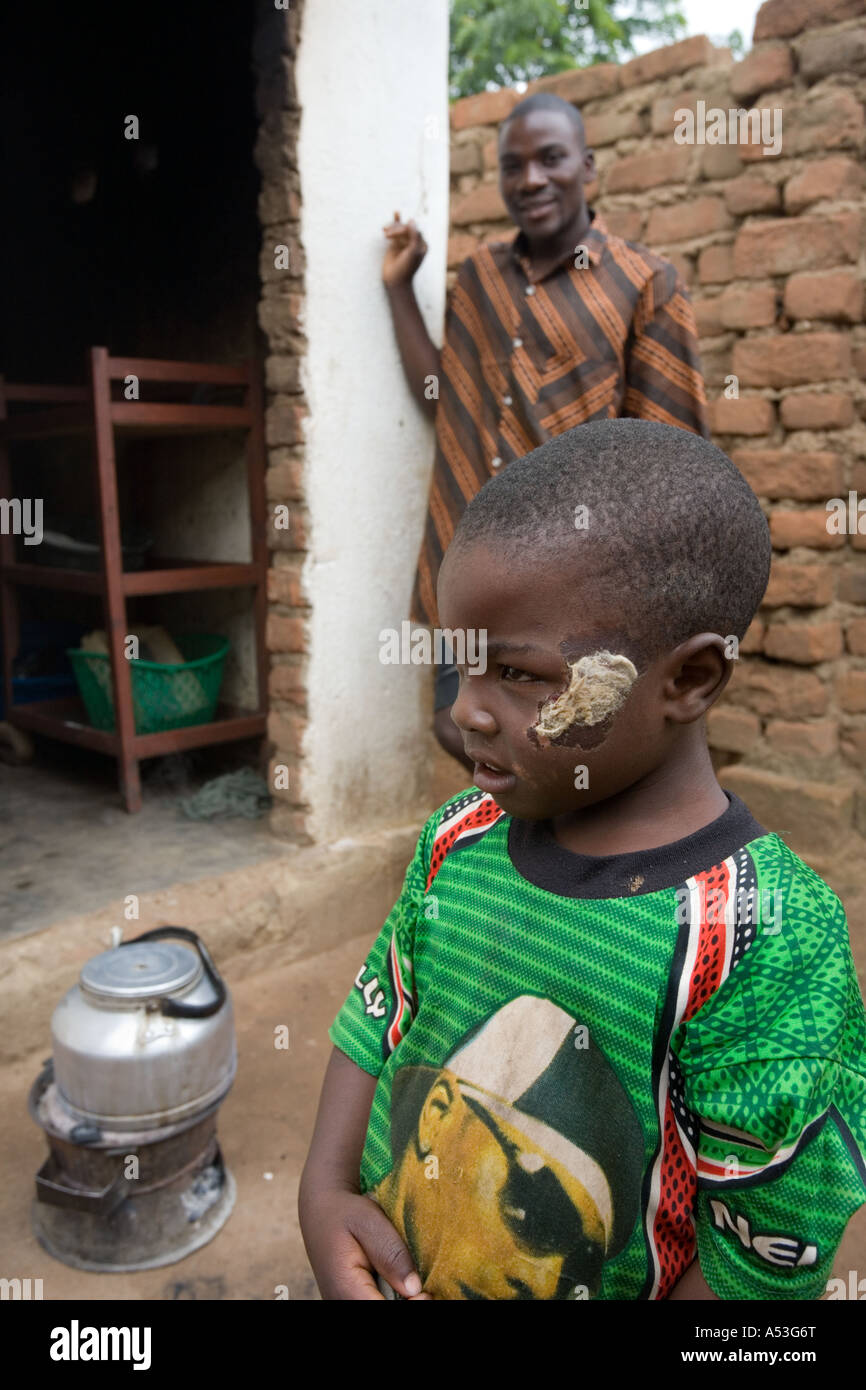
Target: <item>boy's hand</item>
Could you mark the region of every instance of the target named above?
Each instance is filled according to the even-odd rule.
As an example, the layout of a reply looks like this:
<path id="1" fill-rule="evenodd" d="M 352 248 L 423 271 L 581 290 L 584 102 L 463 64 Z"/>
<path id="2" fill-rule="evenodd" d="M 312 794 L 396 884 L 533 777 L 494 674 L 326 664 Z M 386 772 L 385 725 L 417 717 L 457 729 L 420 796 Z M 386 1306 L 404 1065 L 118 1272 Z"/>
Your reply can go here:
<path id="1" fill-rule="evenodd" d="M 423 236 L 412 220 L 405 224 L 401 222 L 399 212 L 395 212 L 393 222 L 384 228 L 387 243 L 382 272 L 382 279 L 386 286 L 391 288 L 410 282 L 427 253 L 428 248 Z"/>
<path id="2" fill-rule="evenodd" d="M 376 1285 L 373 1271 L 378 1272 L 398 1294 L 412 1302 L 430 1299 L 421 1290 L 421 1282 L 409 1251 L 395 1228 L 378 1205 L 368 1197 L 338 1189 L 319 1193 L 308 1199 L 304 1221 L 305 1237 L 311 1263 L 323 1300 L 386 1300 Z"/>

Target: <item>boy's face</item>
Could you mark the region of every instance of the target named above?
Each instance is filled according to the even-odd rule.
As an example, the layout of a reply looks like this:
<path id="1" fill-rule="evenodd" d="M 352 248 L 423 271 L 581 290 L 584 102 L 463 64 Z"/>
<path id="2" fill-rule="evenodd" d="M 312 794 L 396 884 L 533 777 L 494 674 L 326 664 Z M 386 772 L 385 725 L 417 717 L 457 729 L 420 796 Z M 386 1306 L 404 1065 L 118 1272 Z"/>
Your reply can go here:
<path id="1" fill-rule="evenodd" d="M 442 627 L 486 632 L 486 670 L 460 667 L 460 689 L 451 714 L 462 734 L 466 752 L 475 761 L 474 782 L 491 794 L 504 811 L 524 820 L 545 819 L 583 809 L 619 793 L 652 774 L 663 761 L 674 732 L 666 720 L 660 672 L 664 658 L 647 665 L 622 636 L 622 615 L 599 599 L 589 551 L 584 574 L 570 561 L 567 585 L 551 566 L 516 565 L 492 554 L 480 542 L 450 550 L 441 568 L 438 597 Z M 598 724 L 576 724 L 549 743 L 534 731 L 542 706 L 570 685 L 569 663 L 602 650 L 631 658 L 639 673 L 619 709 Z"/>

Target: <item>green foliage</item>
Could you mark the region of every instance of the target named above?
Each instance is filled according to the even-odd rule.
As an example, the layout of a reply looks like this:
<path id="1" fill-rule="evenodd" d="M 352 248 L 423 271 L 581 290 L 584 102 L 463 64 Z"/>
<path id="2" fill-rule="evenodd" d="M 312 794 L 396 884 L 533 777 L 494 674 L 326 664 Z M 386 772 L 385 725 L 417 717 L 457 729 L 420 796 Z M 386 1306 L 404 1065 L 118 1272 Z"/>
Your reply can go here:
<path id="1" fill-rule="evenodd" d="M 729 34 L 724 42 L 731 49 L 732 55 L 737 62 L 744 56 L 745 50 L 745 42 L 742 32 L 738 29 L 734 29 Z"/>
<path id="2" fill-rule="evenodd" d="M 682 38 L 687 24 L 675 0 L 583 0 L 451 0 L 450 87 L 454 99 L 500 86 L 512 86 L 550 74 L 603 61 L 623 61 L 634 54 L 634 39 L 651 35 L 660 44 Z"/>

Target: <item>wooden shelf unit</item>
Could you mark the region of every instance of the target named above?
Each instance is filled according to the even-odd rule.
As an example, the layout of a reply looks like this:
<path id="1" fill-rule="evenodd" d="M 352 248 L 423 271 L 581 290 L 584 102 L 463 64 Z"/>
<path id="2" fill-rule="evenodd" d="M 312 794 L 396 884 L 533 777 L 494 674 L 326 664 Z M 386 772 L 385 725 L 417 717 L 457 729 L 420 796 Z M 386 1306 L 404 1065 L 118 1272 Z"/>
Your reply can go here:
<path id="1" fill-rule="evenodd" d="M 261 381 L 256 364 L 222 365 L 110 356 L 105 347 L 92 347 L 88 354 L 89 387 L 12 384 L 0 379 L 0 498 L 12 498 L 10 443 L 78 434 L 91 435 L 102 552 L 100 569 L 94 572 L 17 561 L 14 536 L 0 533 L 0 618 L 3 640 L 3 678 L 7 720 L 13 725 L 116 757 L 120 791 L 127 812 L 141 809 L 140 759 L 265 734 L 266 723 L 267 661 L 265 642 L 268 552 L 266 530 L 264 418 Z M 244 430 L 253 561 L 246 563 L 201 562 L 174 557 L 155 558 L 147 569 L 123 572 L 115 454 L 115 435 L 181 435 Z M 135 734 L 130 663 L 124 658 L 124 639 L 129 630 L 125 604 L 129 597 L 243 587 L 253 589 L 257 661 L 258 709 L 250 711 L 221 706 L 211 723 L 146 735 Z M 79 699 L 49 700 L 16 706 L 13 702 L 12 669 L 19 642 L 18 590 L 24 586 L 102 595 L 109 646 L 116 727 L 111 733 L 93 728 Z M 112 400 L 110 383 L 131 376 L 151 382 L 233 386 L 243 388 L 244 405 L 161 403 Z M 34 408 L 15 413 L 21 405 Z"/>

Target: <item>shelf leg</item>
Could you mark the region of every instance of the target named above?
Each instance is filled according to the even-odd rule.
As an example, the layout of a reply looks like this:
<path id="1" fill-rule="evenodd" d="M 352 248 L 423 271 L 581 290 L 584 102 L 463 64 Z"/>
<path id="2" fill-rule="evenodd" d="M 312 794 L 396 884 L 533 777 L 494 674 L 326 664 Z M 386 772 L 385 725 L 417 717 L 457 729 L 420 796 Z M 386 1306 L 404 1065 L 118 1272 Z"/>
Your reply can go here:
<path id="1" fill-rule="evenodd" d="M 267 712 L 269 662 L 265 639 L 268 601 L 267 596 L 267 572 L 269 564 L 268 523 L 265 489 L 266 451 L 264 428 L 264 398 L 260 364 L 253 354 L 248 361 L 249 379 L 247 402 L 253 420 L 246 441 L 246 462 L 251 530 L 251 557 L 258 570 L 258 580 L 254 594 L 254 612 L 258 697 L 257 710 L 262 713 Z"/>
<path id="2" fill-rule="evenodd" d="M 128 631 L 123 584 L 121 526 L 118 501 L 113 427 L 110 415 L 111 391 L 107 348 L 94 346 L 90 351 L 90 371 L 94 425 L 94 447 L 101 532 L 103 572 L 103 599 L 110 658 L 116 727 L 118 738 L 118 774 L 121 794 L 126 811 L 133 813 L 141 809 L 141 793 L 138 763 L 133 751 L 135 732 L 130 663 L 125 654 L 125 639 Z"/>

